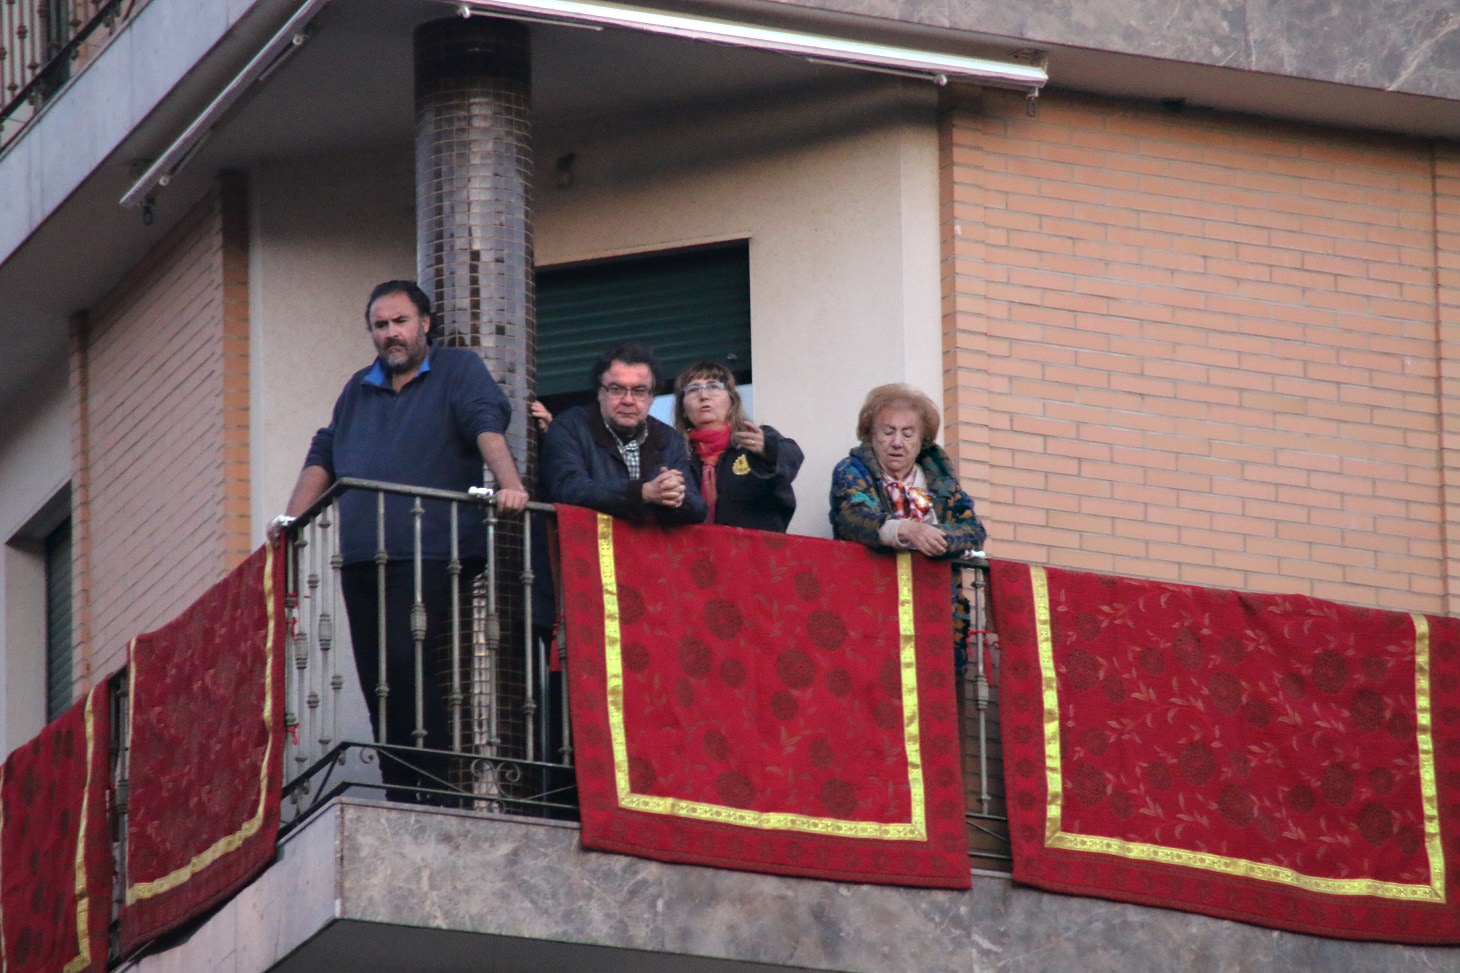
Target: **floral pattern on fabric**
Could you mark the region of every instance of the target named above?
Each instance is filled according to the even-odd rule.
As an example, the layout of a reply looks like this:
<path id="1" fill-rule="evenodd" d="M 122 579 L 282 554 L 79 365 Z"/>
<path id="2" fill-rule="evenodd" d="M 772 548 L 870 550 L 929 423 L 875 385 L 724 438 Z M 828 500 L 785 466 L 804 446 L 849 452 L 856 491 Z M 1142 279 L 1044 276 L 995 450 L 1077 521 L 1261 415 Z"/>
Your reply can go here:
<path id="1" fill-rule="evenodd" d="M 127 889 L 120 918 L 124 953 L 208 909 L 240 889 L 274 857 L 282 777 L 284 626 L 284 556 L 263 546 L 168 625 L 134 639 L 130 654 L 131 777 L 150 786 L 133 788 L 127 825 Z"/>
<path id="2" fill-rule="evenodd" d="M 991 603 L 1002 649 L 1001 702 L 1015 879 L 1046 888 L 1166 906 L 1315 934 L 1403 942 L 1460 943 L 1454 869 L 1460 854 L 1460 620 L 1345 606 L 1308 597 L 1251 594 L 996 562 L 991 571 Z"/>
<path id="3" fill-rule="evenodd" d="M 109 797 L 110 726 L 109 693 L 105 680 L 44 728 L 36 738 L 16 749 L 5 761 L 0 796 L 4 811 L 0 832 L 0 968 L 18 973 L 99 973 L 106 969 L 113 875 Z"/>
<path id="4" fill-rule="evenodd" d="M 574 738 L 585 846 L 672 861 L 841 880 L 968 888 L 969 876 L 954 681 L 946 663 L 949 632 L 944 567 L 920 558 L 904 558 L 906 585 L 899 578 L 899 561 L 839 542 L 717 526 L 666 529 L 612 520 L 578 508 L 558 507 Z"/>

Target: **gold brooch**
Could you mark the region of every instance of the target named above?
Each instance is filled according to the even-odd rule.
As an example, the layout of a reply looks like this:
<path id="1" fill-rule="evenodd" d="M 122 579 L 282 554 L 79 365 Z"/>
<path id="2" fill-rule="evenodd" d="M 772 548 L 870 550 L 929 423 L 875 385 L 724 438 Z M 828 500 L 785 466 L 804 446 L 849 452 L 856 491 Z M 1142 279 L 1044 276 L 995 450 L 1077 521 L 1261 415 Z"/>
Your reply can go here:
<path id="1" fill-rule="evenodd" d="M 742 453 L 735 461 L 732 467 L 732 472 L 736 475 L 745 475 L 749 473 L 750 469 L 747 456 Z"/>

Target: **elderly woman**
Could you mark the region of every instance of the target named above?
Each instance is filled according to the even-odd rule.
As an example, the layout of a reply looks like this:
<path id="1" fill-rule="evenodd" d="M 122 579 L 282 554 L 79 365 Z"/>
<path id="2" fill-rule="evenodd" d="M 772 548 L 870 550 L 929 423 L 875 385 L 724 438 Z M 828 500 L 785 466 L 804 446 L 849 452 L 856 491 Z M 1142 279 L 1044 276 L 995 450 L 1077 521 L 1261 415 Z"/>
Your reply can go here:
<path id="1" fill-rule="evenodd" d="M 967 551 L 981 549 L 987 532 L 974 513 L 974 503 L 958 484 L 946 454 L 934 441 L 940 422 L 937 408 L 926 395 L 903 384 L 888 384 L 873 389 L 867 396 L 858 418 L 857 433 L 861 443 L 839 462 L 833 473 L 830 501 L 830 517 L 835 537 L 881 549 L 914 550 L 929 557 L 952 557 Z"/>
<path id="2" fill-rule="evenodd" d="M 860 443 L 834 468 L 830 496 L 830 518 L 835 538 L 855 541 L 877 550 L 911 550 L 931 558 L 950 558 L 982 548 L 987 533 L 975 514 L 973 501 L 958 484 L 947 455 L 934 441 L 941 421 L 935 404 L 923 393 L 903 384 L 887 384 L 869 391 L 858 417 L 857 432 Z M 956 661 L 960 669 L 964 663 L 969 610 L 955 582 Z"/>
<path id="3" fill-rule="evenodd" d="M 797 505 L 792 484 L 804 458 L 799 445 L 768 425 L 758 425 L 745 415 L 731 370 L 716 362 L 700 361 L 686 368 L 675 380 L 674 420 L 689 443 L 690 463 L 708 507 L 707 523 L 785 532 Z"/>

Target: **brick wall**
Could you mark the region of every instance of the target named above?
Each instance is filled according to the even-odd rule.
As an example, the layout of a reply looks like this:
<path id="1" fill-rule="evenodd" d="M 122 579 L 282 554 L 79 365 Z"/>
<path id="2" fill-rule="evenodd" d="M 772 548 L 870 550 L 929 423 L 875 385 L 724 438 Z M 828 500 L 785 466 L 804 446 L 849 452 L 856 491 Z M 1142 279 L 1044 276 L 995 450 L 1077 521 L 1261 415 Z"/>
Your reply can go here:
<path id="1" fill-rule="evenodd" d="M 1460 147 L 1450 145 L 1437 148 L 1435 164 L 1436 261 L 1439 376 L 1442 496 L 1441 536 L 1445 552 L 1446 613 L 1460 616 Z"/>
<path id="2" fill-rule="evenodd" d="M 1288 591 L 1403 610 L 1456 612 L 1456 557 L 1447 557 L 1447 526 L 1460 501 L 1460 262 L 1460 155 L 1440 154 L 1430 143 L 1356 135 L 1049 92 L 1032 119 L 1018 95 L 965 93 L 948 98 L 942 121 L 945 397 L 949 441 L 989 523 L 993 556 L 1130 575 L 1263 591 Z"/>
<path id="3" fill-rule="evenodd" d="M 248 347 L 246 202 L 242 182 L 229 176 L 198 204 L 95 310 L 74 326 L 71 358 L 74 426 L 77 599 L 84 621 L 80 658 L 82 684 L 121 665 L 129 638 L 166 623 L 247 554 L 250 542 L 248 482 Z"/>

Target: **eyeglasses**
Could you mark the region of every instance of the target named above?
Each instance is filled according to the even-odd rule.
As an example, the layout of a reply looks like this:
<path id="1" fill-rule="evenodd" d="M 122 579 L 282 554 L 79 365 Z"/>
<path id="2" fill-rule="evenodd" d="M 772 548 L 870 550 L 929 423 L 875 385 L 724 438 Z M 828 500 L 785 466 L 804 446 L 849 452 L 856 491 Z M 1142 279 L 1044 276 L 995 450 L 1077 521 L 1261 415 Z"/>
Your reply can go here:
<path id="1" fill-rule="evenodd" d="M 636 400 L 643 401 L 648 400 L 652 395 L 652 389 L 647 386 L 634 386 L 630 387 L 615 383 L 600 386 L 610 399 L 622 399 L 626 394 Z"/>
<path id="2" fill-rule="evenodd" d="M 727 388 L 724 382 L 716 380 L 712 380 L 685 386 L 682 391 L 685 396 L 698 393 L 708 393 L 718 391 L 723 391 Z"/>

